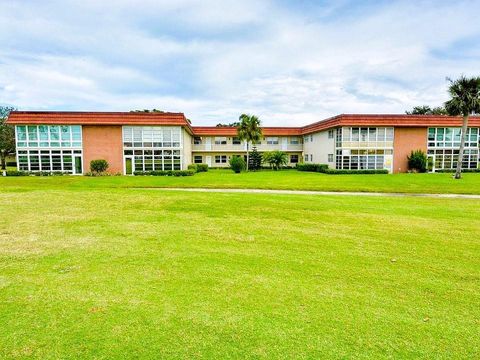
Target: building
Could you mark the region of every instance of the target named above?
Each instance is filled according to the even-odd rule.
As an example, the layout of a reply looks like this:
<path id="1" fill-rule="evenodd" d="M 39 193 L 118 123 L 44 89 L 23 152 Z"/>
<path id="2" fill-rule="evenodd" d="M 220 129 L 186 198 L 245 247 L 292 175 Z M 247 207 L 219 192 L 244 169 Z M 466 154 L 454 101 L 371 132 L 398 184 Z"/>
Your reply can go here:
<path id="1" fill-rule="evenodd" d="M 110 171 L 116 173 L 131 174 L 136 170 L 185 170 L 190 163 L 206 163 L 211 167 L 227 167 L 230 156 L 246 154 L 246 144 L 238 139 L 235 127 L 220 127 L 192 126 L 183 113 L 97 112 L 55 112 L 15 111 L 10 114 L 7 122 L 16 127 L 17 165 L 19 170 L 30 171 L 60 171 L 76 174 L 88 172 L 91 159 L 104 159 L 108 161 Z M 256 145 L 258 152 L 281 150 L 288 154 L 289 165 L 293 166 L 299 162 L 324 163 L 336 169 L 386 169 L 394 173 L 407 171 L 407 155 L 413 150 L 420 149 L 429 155 L 429 171 L 455 168 L 458 157 L 462 119 L 458 117 L 427 115 L 360 115 L 343 114 L 301 127 L 263 127 L 263 139 Z M 471 117 L 463 164 L 463 168 L 479 168 L 479 137 L 480 117 Z"/>

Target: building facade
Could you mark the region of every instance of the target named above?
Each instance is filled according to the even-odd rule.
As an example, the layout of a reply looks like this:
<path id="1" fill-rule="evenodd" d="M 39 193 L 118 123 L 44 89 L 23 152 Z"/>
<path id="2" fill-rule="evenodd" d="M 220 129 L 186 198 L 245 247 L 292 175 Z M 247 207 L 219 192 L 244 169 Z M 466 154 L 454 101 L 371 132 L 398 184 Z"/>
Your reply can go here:
<path id="1" fill-rule="evenodd" d="M 135 171 L 166 170 L 181 170 L 193 163 L 205 163 L 212 167 L 227 167 L 230 158 L 237 155 L 244 156 L 247 150 L 247 144 L 238 138 L 236 127 L 218 127 L 192 126 L 182 113 L 92 112 L 36 112 L 14 111 L 9 116 L 8 123 L 15 126 L 17 150 L 17 168 L 24 171 L 59 171 L 74 174 L 83 174 L 89 171 L 90 160 L 105 159 L 109 164 L 109 171 L 114 173 L 131 174 Z M 368 169 L 385 169 L 393 173 L 408 171 L 407 157 L 412 150 L 423 150 L 429 158 L 429 171 L 455 168 L 460 144 L 462 119 L 458 117 L 426 115 L 351 115 L 343 114 L 301 127 L 262 127 L 262 138 L 255 146 L 259 152 L 278 150 L 287 152 L 289 166 L 294 166 L 299 162 L 328 164 L 331 168 L 355 170 Z M 480 117 L 472 117 L 468 131 L 463 169 L 479 168 Z"/>

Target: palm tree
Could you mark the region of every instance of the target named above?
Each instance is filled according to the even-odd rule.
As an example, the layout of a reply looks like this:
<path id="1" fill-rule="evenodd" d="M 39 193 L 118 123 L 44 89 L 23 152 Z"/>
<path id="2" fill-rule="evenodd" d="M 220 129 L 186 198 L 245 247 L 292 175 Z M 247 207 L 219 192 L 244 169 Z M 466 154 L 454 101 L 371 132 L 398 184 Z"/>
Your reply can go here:
<path id="1" fill-rule="evenodd" d="M 473 114 L 480 113 L 480 77 L 465 78 L 465 76 L 461 76 L 460 78 L 454 81 L 448 78 L 446 79 L 450 82 L 449 93 L 452 98 L 445 103 L 445 108 L 449 115 L 457 116 L 461 115 L 463 118 L 463 123 L 461 137 L 461 141 L 459 150 L 457 166 L 455 175 L 455 179 L 460 179 L 466 138 L 467 133 L 469 116 Z"/>
<path id="2" fill-rule="evenodd" d="M 262 135 L 261 127 L 261 122 L 257 116 L 253 115 L 242 114 L 239 118 L 240 123 L 237 129 L 238 136 L 241 141 L 246 141 L 247 147 L 247 162 L 246 160 L 247 172 L 249 168 L 249 143 L 257 143 L 260 139 Z"/>

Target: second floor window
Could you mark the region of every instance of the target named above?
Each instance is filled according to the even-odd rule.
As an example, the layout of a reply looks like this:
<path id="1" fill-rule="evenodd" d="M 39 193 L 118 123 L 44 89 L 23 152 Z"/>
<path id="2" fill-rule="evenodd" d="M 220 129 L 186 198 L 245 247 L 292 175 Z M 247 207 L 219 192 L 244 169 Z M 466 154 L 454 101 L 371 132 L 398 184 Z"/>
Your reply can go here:
<path id="1" fill-rule="evenodd" d="M 227 143 L 227 138 L 225 137 L 215 137 L 215 145 L 226 145 Z"/>
<path id="2" fill-rule="evenodd" d="M 295 145 L 296 145 L 300 144 L 300 139 L 297 137 L 294 137 L 290 138 L 290 144 Z"/>
<path id="3" fill-rule="evenodd" d="M 194 137 L 194 144 L 197 145 L 201 145 L 202 143 L 202 138 L 200 137 Z"/>
<path id="4" fill-rule="evenodd" d="M 279 138 L 277 137 L 267 137 L 266 140 L 267 144 L 270 145 L 275 145 L 279 144 Z"/>
<path id="5" fill-rule="evenodd" d="M 233 137 L 232 141 L 233 145 L 239 145 L 241 144 L 241 140 L 237 137 Z"/>

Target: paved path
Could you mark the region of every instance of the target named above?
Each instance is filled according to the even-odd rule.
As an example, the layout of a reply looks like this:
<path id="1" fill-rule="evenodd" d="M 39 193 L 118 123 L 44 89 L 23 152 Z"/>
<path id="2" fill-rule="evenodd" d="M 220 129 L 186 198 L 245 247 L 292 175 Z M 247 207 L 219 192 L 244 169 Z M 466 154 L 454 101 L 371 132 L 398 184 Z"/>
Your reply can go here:
<path id="1" fill-rule="evenodd" d="M 453 198 L 476 199 L 480 199 L 480 195 L 460 194 L 437 194 L 415 193 L 393 193 L 361 192 L 351 192 L 319 191 L 293 190 L 281 190 L 259 189 L 238 189 L 234 188 L 230 189 L 208 188 L 136 188 L 134 189 L 151 190 L 174 191 L 196 192 L 217 193 L 244 193 L 265 194 L 310 195 L 356 196 L 377 197 L 382 197 L 386 196 L 395 197 L 420 197 L 443 198 Z"/>

